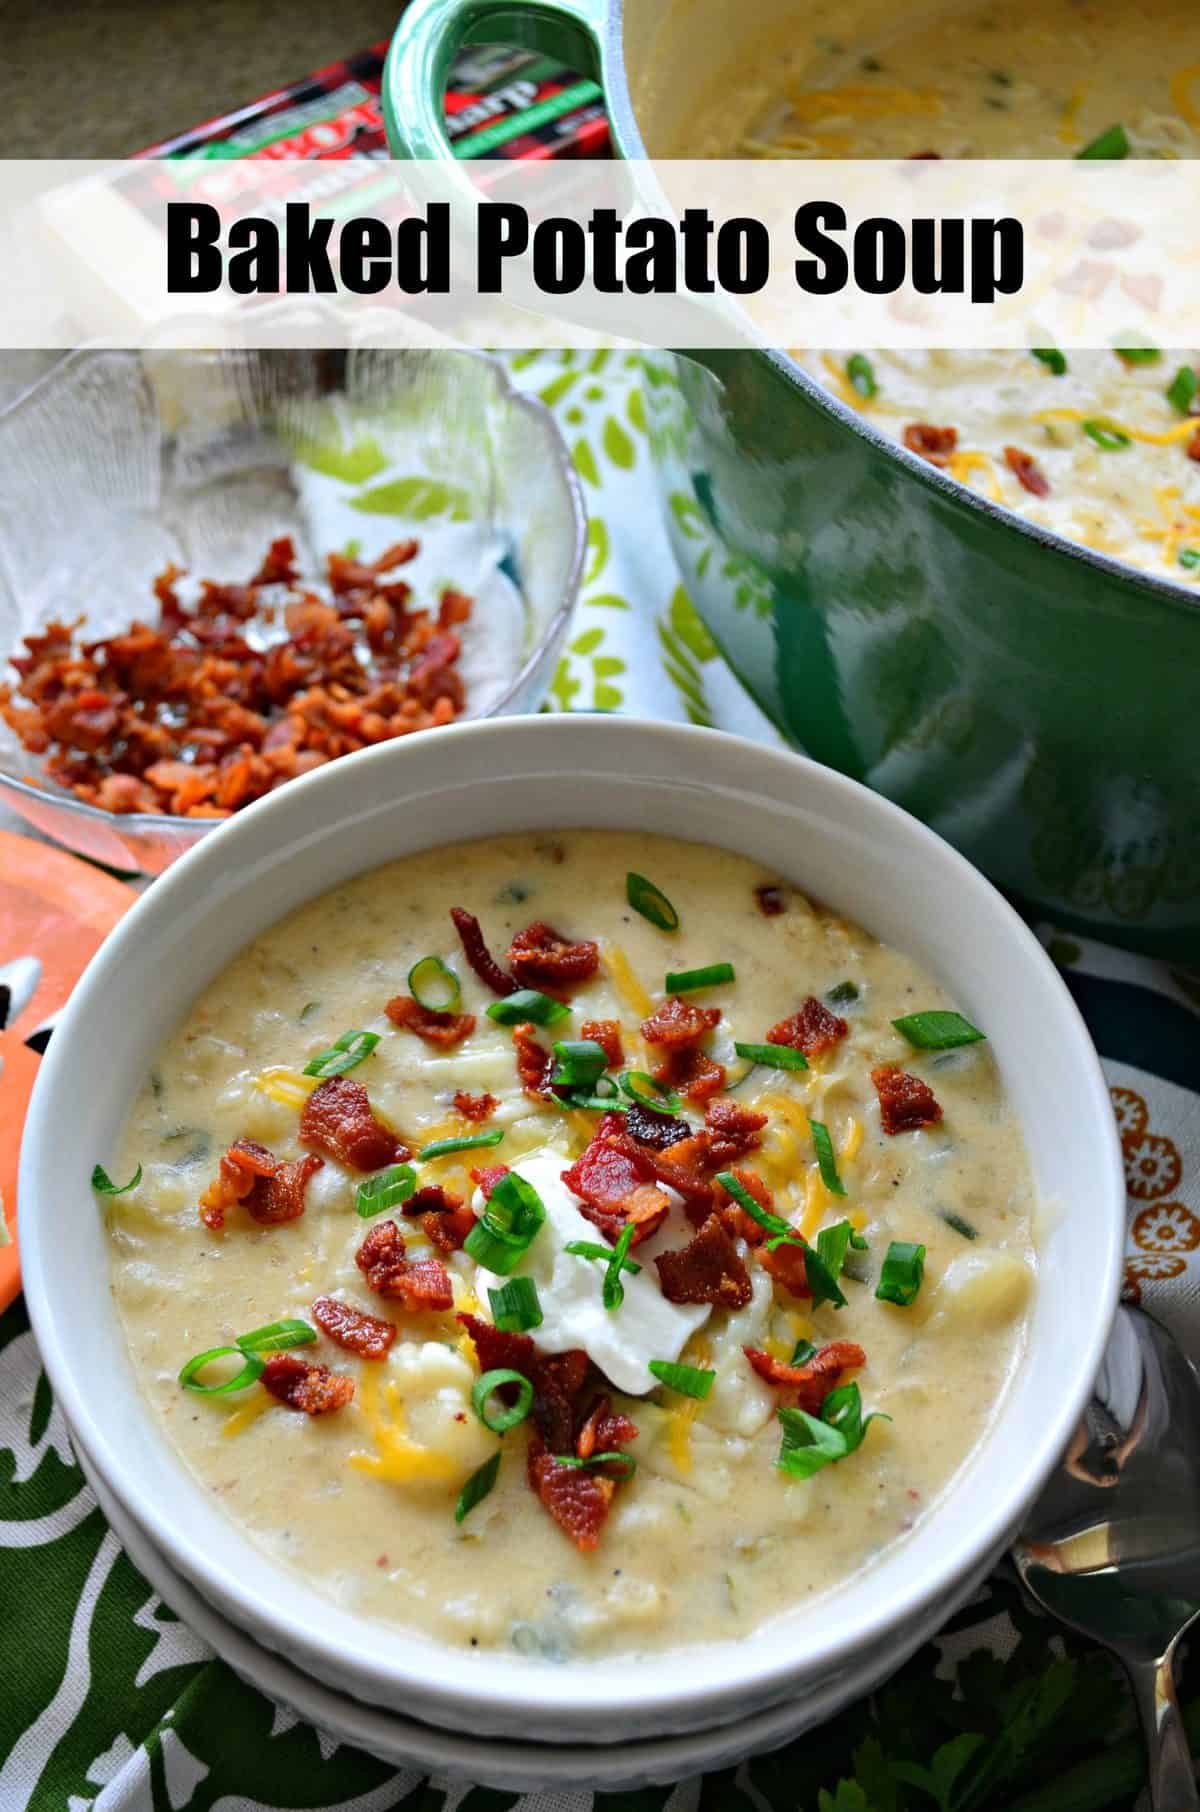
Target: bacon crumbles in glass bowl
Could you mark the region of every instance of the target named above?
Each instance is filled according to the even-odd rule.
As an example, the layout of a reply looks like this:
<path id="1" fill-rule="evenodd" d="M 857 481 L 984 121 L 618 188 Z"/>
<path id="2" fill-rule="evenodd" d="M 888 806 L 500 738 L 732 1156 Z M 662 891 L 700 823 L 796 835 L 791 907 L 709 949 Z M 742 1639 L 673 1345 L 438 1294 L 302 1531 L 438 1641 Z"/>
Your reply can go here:
<path id="1" fill-rule="evenodd" d="M 85 351 L 60 360 L 0 415 L 0 451 L 7 477 L 0 503 L 0 798 L 40 831 L 108 866 L 157 874 L 221 820 L 294 778 L 354 750 L 461 719 L 534 709 L 549 681 L 579 585 L 586 525 L 570 458 L 546 409 L 512 391 L 499 364 L 469 352 L 137 352 Z"/>

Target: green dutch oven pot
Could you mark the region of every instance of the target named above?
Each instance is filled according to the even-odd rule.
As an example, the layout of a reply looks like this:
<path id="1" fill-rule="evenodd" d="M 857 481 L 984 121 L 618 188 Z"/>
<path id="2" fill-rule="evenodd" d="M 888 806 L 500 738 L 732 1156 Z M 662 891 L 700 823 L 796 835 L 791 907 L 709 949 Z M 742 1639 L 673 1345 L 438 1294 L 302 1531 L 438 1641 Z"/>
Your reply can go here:
<path id="1" fill-rule="evenodd" d="M 1200 961 L 1200 598 L 1184 586 L 1149 577 L 1022 521 L 909 454 L 817 386 L 784 353 L 719 351 L 647 358 L 647 401 L 668 529 L 691 595 L 723 653 L 773 720 L 799 748 L 878 789 L 934 826 L 1006 889 L 1056 922 L 1179 961 Z M 393 39 L 383 92 L 388 133 L 397 156 L 450 157 L 439 106 L 451 57 L 466 42 L 516 43 L 550 52 L 603 83 L 618 151 L 637 159 L 686 142 L 687 98 L 728 56 L 731 15 L 763 22 L 784 0 L 674 0 L 607 0 L 413 0 Z"/>

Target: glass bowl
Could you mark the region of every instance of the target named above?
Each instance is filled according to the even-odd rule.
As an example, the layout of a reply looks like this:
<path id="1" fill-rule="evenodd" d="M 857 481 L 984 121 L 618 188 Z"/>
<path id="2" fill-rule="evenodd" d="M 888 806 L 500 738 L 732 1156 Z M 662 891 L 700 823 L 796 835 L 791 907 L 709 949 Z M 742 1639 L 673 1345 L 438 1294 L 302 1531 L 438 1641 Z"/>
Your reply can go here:
<path id="1" fill-rule="evenodd" d="M 481 590 L 461 661 L 468 688 L 464 717 L 496 716 L 536 709 L 550 681 L 579 587 L 587 530 L 580 489 L 566 448 L 545 406 L 514 391 L 501 364 L 475 353 L 454 351 L 129 352 L 87 349 L 57 361 L 0 414 L 0 679 L 23 638 L 54 620 L 81 621 L 84 638 L 98 639 L 157 616 L 151 581 L 170 563 L 219 582 L 248 579 L 275 536 L 292 535 L 305 575 L 322 571 L 324 554 L 358 543 L 365 559 L 397 539 L 420 538 L 419 560 L 405 570 L 421 605 L 445 582 Z M 91 859 L 119 869 L 158 874 L 221 820 L 108 811 L 84 802 L 46 777 L 42 762 L 0 721 L 0 798 L 38 830 Z"/>

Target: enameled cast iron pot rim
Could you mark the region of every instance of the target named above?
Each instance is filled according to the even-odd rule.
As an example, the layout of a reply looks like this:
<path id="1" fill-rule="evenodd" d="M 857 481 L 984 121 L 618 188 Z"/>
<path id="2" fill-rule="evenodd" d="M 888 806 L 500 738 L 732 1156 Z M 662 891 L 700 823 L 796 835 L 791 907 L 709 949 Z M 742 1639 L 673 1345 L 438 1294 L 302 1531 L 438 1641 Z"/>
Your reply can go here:
<path id="1" fill-rule="evenodd" d="M 541 47 L 551 34 L 555 46 L 590 59 L 601 82 L 616 149 L 627 160 L 650 161 L 634 110 L 625 65 L 623 39 L 624 0 L 412 0 L 393 35 L 384 71 L 383 102 L 389 147 L 396 157 L 454 157 L 440 120 L 440 99 L 450 59 L 468 34 L 473 41 L 511 42 Z M 1021 534 L 1047 555 L 1088 568 L 1176 610 L 1200 612 L 1200 592 L 1189 582 L 1152 574 L 1026 518 L 975 491 L 904 447 L 824 388 L 782 349 L 753 345 L 746 352 L 763 358 L 827 418 L 853 431 L 958 512 L 973 513 L 1004 532 Z"/>
<path id="2" fill-rule="evenodd" d="M 75 990 L 39 1074 L 26 1125 L 19 1185 L 28 1304 L 53 1389 L 102 1476 L 173 1565 L 257 1638 L 363 1699 L 405 1703 L 418 1718 L 485 1733 L 622 1737 L 716 1724 L 784 1697 L 832 1666 L 845 1665 L 954 1591 L 1002 1546 L 1059 1455 L 1087 1399 L 1115 1306 L 1123 1252 L 1125 1180 L 1104 1077 L 1075 1004 L 1036 939 L 992 886 L 937 835 L 862 785 L 802 757 L 706 729 L 588 716 L 516 718 L 471 724 L 365 750 L 299 779 L 218 828 L 153 885 L 106 941 Z M 92 1368 L 121 1346 L 109 1299 L 100 1228 L 72 1242 L 71 1220 L 93 1229 L 86 1174 L 121 1110 L 142 1072 L 137 1021 L 120 1019 L 115 993 L 155 989 L 155 975 L 180 978 L 157 993 L 164 1027 L 190 1000 L 185 951 L 219 969 L 266 919 L 322 892 L 343 872 L 360 872 L 387 857 L 386 830 L 447 799 L 458 838 L 559 822 L 561 777 L 573 773 L 604 802 L 591 814 L 568 807 L 566 820 L 655 825 L 675 801 L 696 800 L 683 833 L 713 841 L 743 807 L 794 874 L 805 871 L 798 840 L 818 833 L 826 891 L 848 911 L 871 873 L 870 897 L 899 864 L 921 879 L 931 938 L 950 938 L 946 980 L 974 975 L 972 988 L 993 996 L 997 963 L 1019 1019 L 998 1029 L 1011 1078 L 1032 1023 L 1052 1042 L 1055 1104 L 1071 1099 L 1081 1119 L 1078 1137 L 1094 1155 L 1088 1199 L 1057 1183 L 1088 1224 L 1086 1274 L 1054 1268 L 1053 1315 L 1066 1315 L 1067 1360 L 1052 1346 L 1060 1391 L 1039 1392 L 1035 1419 L 997 1429 L 980 1445 L 1009 1483 L 957 1484 L 958 1521 L 935 1509 L 931 1551 L 906 1545 L 907 1566 L 882 1558 L 862 1608 L 832 1616 L 806 1643 L 765 1630 L 747 1643 L 673 1652 L 676 1664 L 612 1662 L 534 1671 L 495 1654 L 422 1641 L 344 1612 L 330 1616 L 328 1603 L 257 1552 L 204 1496 L 149 1418 L 130 1375 L 114 1396 Z M 413 847 L 437 847 L 437 826 L 417 817 Z M 77 1106 L 98 1095 L 105 1134 Z M 624 777 L 631 803 L 615 816 L 610 800 Z M 321 862 L 326 835 L 337 841 L 333 865 Z M 497 806 L 496 786 L 522 804 Z M 96 1090 L 97 1067 L 108 1061 L 108 1079 Z M 917 909 L 897 904 L 898 925 Z"/>

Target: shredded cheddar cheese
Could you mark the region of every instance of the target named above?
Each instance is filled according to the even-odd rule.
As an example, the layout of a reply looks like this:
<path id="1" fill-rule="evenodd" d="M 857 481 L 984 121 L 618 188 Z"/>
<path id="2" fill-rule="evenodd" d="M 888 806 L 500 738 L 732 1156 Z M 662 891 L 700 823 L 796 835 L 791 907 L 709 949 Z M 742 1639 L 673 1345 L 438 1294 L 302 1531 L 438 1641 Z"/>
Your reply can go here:
<path id="1" fill-rule="evenodd" d="M 275 1405 L 275 1399 L 265 1390 L 258 1386 L 248 1401 L 242 1404 L 228 1416 L 222 1424 L 221 1430 L 222 1436 L 229 1437 L 238 1435 L 255 1422 Z"/>
<path id="2" fill-rule="evenodd" d="M 1162 431 L 1153 431 L 1134 427 L 1109 416 L 1095 419 L 1102 420 L 1104 426 L 1133 440 L 1160 446 L 1174 445 L 1196 433 L 1197 423 L 1194 418 L 1189 418 Z M 1063 407 L 1035 412 L 1031 419 L 1040 424 L 1062 420 L 1080 422 L 1094 419 L 1081 409 Z"/>
<path id="3" fill-rule="evenodd" d="M 1057 131 L 1058 140 L 1066 145 L 1074 145 L 1079 143 L 1082 135 L 1078 123 L 1078 114 L 1086 97 L 1090 84 L 1086 82 L 1079 82 L 1074 86 L 1063 110 L 1061 121 Z"/>
<path id="4" fill-rule="evenodd" d="M 271 1066 L 263 1071 L 255 1078 L 254 1087 L 271 1099 L 283 1105 L 301 1108 L 318 1084 L 319 1078 L 306 1076 L 286 1066 Z"/>
<path id="5" fill-rule="evenodd" d="M 386 1415 L 380 1405 L 378 1384 L 369 1367 L 363 1367 L 358 1394 L 359 1408 L 368 1421 L 377 1452 L 373 1455 L 358 1451 L 351 1454 L 348 1463 L 356 1469 L 393 1483 L 430 1482 L 456 1483 L 460 1470 L 448 1456 L 418 1445 L 405 1437 L 403 1407 L 397 1385 L 389 1382 L 386 1388 Z"/>
<path id="6" fill-rule="evenodd" d="M 641 1019 L 649 1017 L 653 1011 L 653 1001 L 636 976 L 623 949 L 616 943 L 606 942 L 602 949 L 602 962 L 614 986 L 627 1008 Z"/>
<path id="7" fill-rule="evenodd" d="M 986 475 L 986 491 L 991 500 L 997 502 L 1003 502 L 1003 492 L 996 477 L 994 463 L 989 455 L 980 450 L 972 449 L 959 449 L 948 460 L 948 469 L 953 477 L 960 482 L 970 484 L 972 473 L 979 471 Z"/>
<path id="8" fill-rule="evenodd" d="M 1169 93 L 1172 106 L 1189 124 L 1200 127 L 1200 63 L 1193 63 L 1175 72 L 1170 80 Z"/>
<path id="9" fill-rule="evenodd" d="M 854 1116 L 850 1116 L 840 1147 L 840 1156 L 843 1162 L 853 1161 L 861 1146 L 863 1134 L 862 1123 Z"/>

